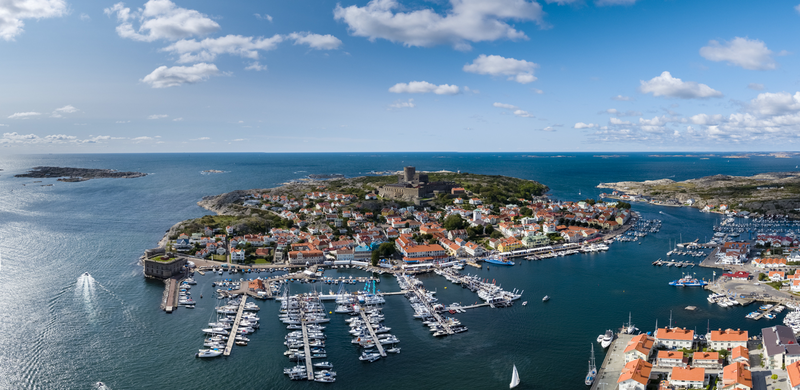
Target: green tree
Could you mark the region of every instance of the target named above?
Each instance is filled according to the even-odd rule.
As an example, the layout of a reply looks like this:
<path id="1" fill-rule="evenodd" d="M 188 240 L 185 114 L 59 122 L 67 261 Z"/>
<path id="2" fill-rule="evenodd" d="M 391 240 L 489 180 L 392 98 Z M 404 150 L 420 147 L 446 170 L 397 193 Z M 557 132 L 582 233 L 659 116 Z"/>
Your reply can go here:
<path id="1" fill-rule="evenodd" d="M 530 208 L 526 207 L 522 207 L 520 210 L 520 213 L 524 216 L 528 217 L 532 216 L 533 212 Z"/>
<path id="2" fill-rule="evenodd" d="M 387 243 L 382 243 L 378 248 L 376 252 L 377 252 L 379 256 L 384 258 L 392 256 L 395 252 L 396 250 L 394 244 L 390 242 L 385 242 Z"/>
<path id="3" fill-rule="evenodd" d="M 453 214 L 444 219 L 444 228 L 449 231 L 452 230 L 463 229 L 465 226 L 465 222 L 462 217 L 458 214 Z"/>
<path id="4" fill-rule="evenodd" d="M 490 238 L 498 239 L 503 237 L 503 234 L 499 231 L 494 231 L 490 234 Z"/>
<path id="5" fill-rule="evenodd" d="M 377 266 L 379 261 L 379 255 L 378 251 L 372 251 L 371 256 L 371 263 L 373 266 Z"/>

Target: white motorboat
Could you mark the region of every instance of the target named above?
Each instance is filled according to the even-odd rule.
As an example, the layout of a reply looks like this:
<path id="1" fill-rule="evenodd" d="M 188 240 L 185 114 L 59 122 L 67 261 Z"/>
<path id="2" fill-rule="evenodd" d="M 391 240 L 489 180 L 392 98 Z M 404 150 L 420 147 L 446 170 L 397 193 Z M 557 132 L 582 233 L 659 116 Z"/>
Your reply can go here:
<path id="1" fill-rule="evenodd" d="M 315 363 L 312 365 L 316 368 L 329 369 L 333 368 L 333 366 L 330 362 L 324 361 L 326 362 L 321 362 Z"/>
<path id="2" fill-rule="evenodd" d="M 528 302 L 529 301 L 525 301 L 521 304 L 524 306 L 527 306 Z"/>
<path id="3" fill-rule="evenodd" d="M 601 346 L 604 348 L 608 348 L 613 340 L 614 338 L 614 334 L 612 330 L 607 330 L 601 342 Z"/>
<path id="4" fill-rule="evenodd" d="M 200 349 L 196 356 L 200 358 L 215 357 L 222 355 L 223 351 L 220 349 Z"/>
<path id="5" fill-rule="evenodd" d="M 191 285 L 196 285 L 197 283 L 193 278 L 189 278 L 185 280 L 184 279 L 184 283 Z"/>
<path id="6" fill-rule="evenodd" d="M 542 301 L 545 302 L 549 301 L 550 299 L 549 295 L 547 295 L 543 297 Z"/>
<path id="7" fill-rule="evenodd" d="M 393 347 L 386 350 L 386 352 L 393 353 L 400 353 L 400 348 L 395 346 L 393 346 Z"/>

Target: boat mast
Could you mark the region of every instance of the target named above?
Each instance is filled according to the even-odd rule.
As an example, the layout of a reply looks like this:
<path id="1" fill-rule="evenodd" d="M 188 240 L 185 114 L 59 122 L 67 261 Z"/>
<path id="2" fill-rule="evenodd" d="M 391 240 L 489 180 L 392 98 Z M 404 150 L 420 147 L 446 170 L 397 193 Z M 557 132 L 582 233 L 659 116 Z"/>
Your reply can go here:
<path id="1" fill-rule="evenodd" d="M 670 322 L 669 327 L 672 328 L 672 310 L 670 310 Z"/>

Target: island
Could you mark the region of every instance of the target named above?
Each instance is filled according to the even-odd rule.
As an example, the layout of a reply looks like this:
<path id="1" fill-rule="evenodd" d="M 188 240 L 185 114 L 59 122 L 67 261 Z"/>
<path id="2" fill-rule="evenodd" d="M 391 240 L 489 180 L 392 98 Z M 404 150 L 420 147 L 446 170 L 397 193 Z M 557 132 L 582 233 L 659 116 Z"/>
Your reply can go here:
<path id="1" fill-rule="evenodd" d="M 670 179 L 650 180 L 641 182 L 627 181 L 612 183 L 600 183 L 596 188 L 612 189 L 613 193 L 602 196 L 629 201 L 643 201 L 655 204 L 674 206 L 688 206 L 698 208 L 704 211 L 731 212 L 771 215 L 780 214 L 796 219 L 800 217 L 800 172 L 772 172 L 747 177 L 742 176 L 716 175 L 676 182 Z"/>
<path id="2" fill-rule="evenodd" d="M 13 177 L 36 178 L 59 178 L 58 181 L 67 182 L 75 182 L 84 181 L 92 179 L 105 178 L 136 178 L 146 176 L 146 173 L 136 172 L 125 172 L 109 169 L 75 168 L 69 167 L 58 167 L 38 166 L 23 174 L 18 174 Z"/>

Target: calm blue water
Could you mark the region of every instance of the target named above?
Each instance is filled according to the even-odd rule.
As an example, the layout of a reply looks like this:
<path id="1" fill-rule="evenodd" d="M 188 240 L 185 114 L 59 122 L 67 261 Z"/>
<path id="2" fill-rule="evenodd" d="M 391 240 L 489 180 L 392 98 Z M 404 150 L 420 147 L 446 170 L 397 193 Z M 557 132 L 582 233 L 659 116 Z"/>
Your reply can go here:
<path id="1" fill-rule="evenodd" d="M 201 197 L 239 189 L 266 188 L 313 173 L 340 173 L 349 176 L 413 165 L 419 170 L 447 170 L 504 175 L 537 180 L 551 187 L 551 197 L 574 201 L 599 194 L 598 182 L 668 178 L 679 180 L 721 173 L 743 175 L 795 169 L 799 159 L 752 158 L 737 159 L 686 157 L 648 157 L 645 153 L 601 160 L 590 154 L 571 154 L 565 159 L 537 153 L 536 158 L 516 154 L 397 153 L 391 154 L 145 154 L 0 156 L 0 246 L 2 258 L 0 282 L 0 389 L 82 389 L 102 380 L 113 389 L 144 388 L 208 389 L 221 388 L 317 388 L 323 384 L 290 382 L 280 370 L 291 364 L 282 356 L 285 327 L 276 319 L 277 303 L 261 302 L 262 327 L 248 347 L 236 348 L 231 357 L 211 360 L 194 359 L 193 354 L 203 344 L 199 329 L 212 318 L 211 281 L 218 276 L 203 276 L 193 295 L 205 294 L 194 311 L 181 310 L 169 316 L 158 309 L 163 283 L 145 280 L 136 261 L 144 249 L 152 247 L 174 222 L 207 214 L 195 204 Z M 437 340 L 415 319 L 405 297 L 387 297 L 386 323 L 401 340 L 402 353 L 368 365 L 357 360 L 358 351 L 350 343 L 343 317 L 335 315 L 328 328 L 328 355 L 339 376 L 335 388 L 349 389 L 368 385 L 391 389 L 418 388 L 507 388 L 512 363 L 518 365 L 524 388 L 551 389 L 580 389 L 591 344 L 605 329 L 622 325 L 630 311 L 641 330 L 668 323 L 671 309 L 674 324 L 704 331 L 709 320 L 712 328 L 729 327 L 758 331 L 769 323 L 744 320 L 751 308 L 727 309 L 709 305 L 702 290 L 670 288 L 666 283 L 680 276 L 681 270 L 654 267 L 649 264 L 668 250 L 668 240 L 705 238 L 718 217 L 693 210 L 634 205 L 646 217 L 664 219 L 663 231 L 638 243 L 615 243 L 607 253 L 582 255 L 504 267 L 464 270 L 494 279 L 505 287 L 522 289 L 529 304 L 500 310 L 479 309 L 458 315 L 470 332 Z M 38 165 L 108 168 L 151 173 L 144 178 L 62 183 L 49 179 L 41 183 L 11 176 Z M 432 274 L 421 278 L 445 302 L 475 303 L 477 296 Z M 397 291 L 395 279 L 384 276 L 380 289 Z M 205 169 L 220 169 L 230 173 L 201 176 Z M 91 272 L 93 284 L 80 278 L 83 272 Z M 694 268 L 698 276 L 710 277 L 710 271 Z M 686 305 L 698 305 L 696 313 L 683 310 Z M 549 303 L 540 303 L 545 293 L 553 298 Z"/>

